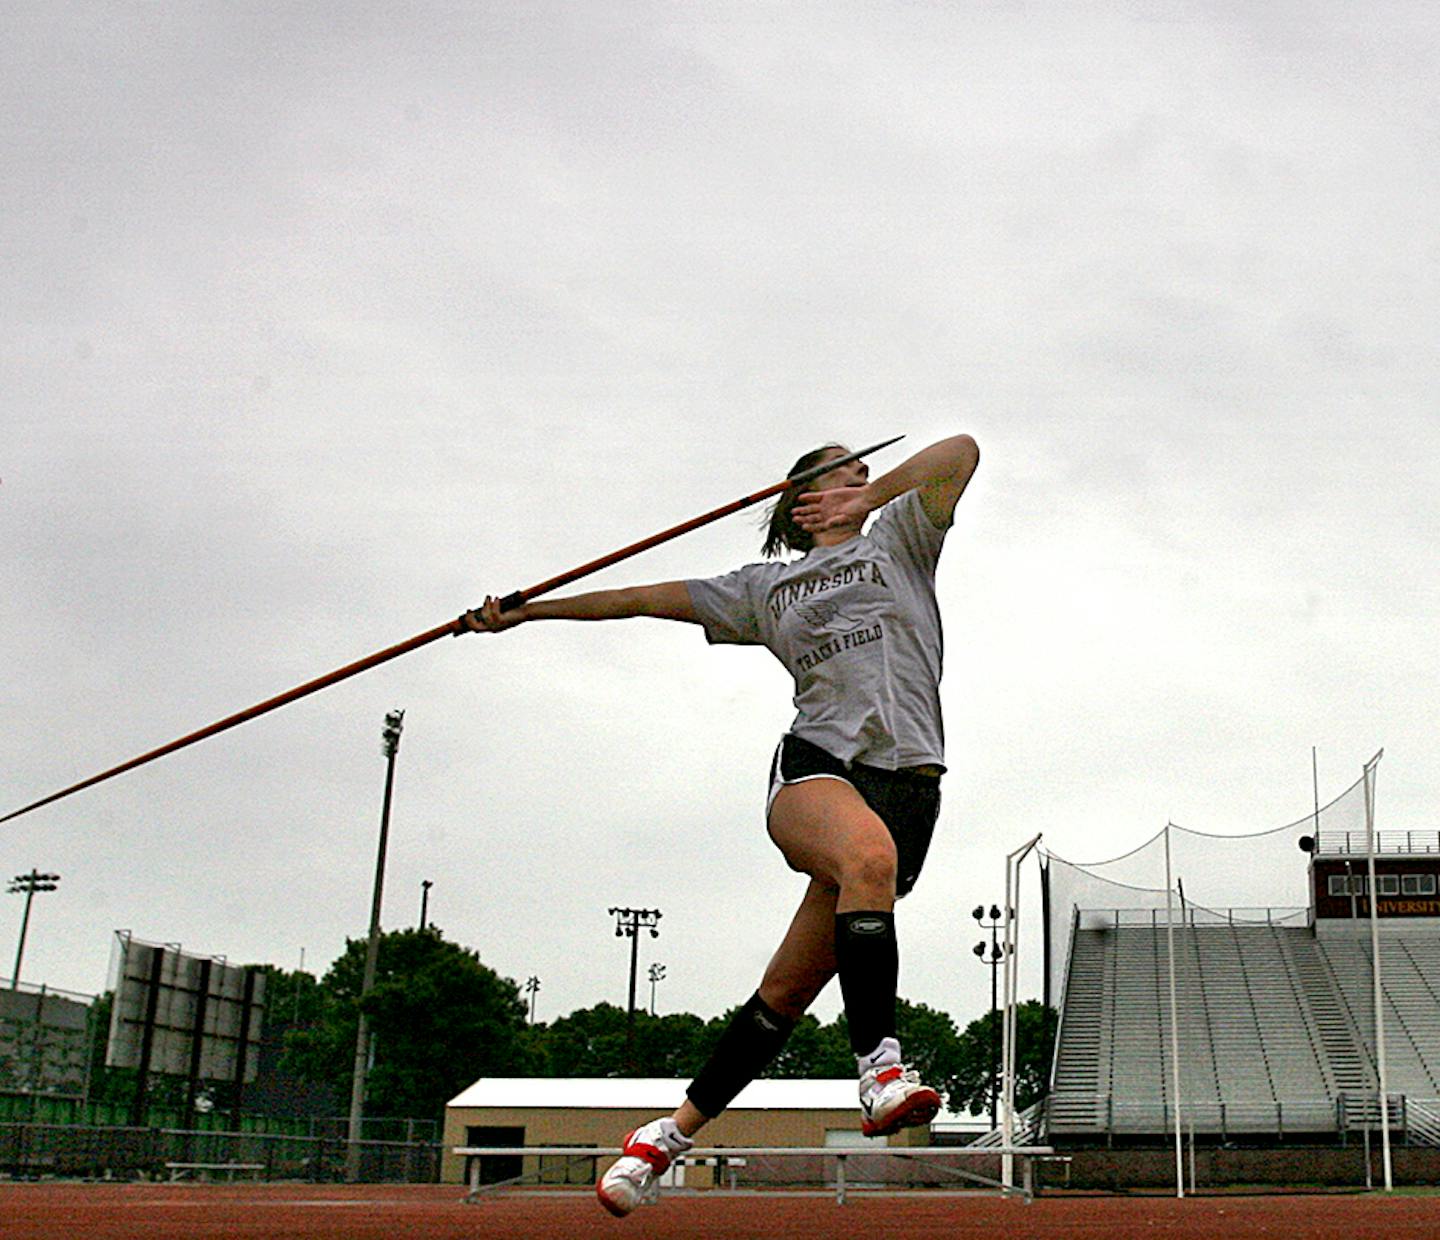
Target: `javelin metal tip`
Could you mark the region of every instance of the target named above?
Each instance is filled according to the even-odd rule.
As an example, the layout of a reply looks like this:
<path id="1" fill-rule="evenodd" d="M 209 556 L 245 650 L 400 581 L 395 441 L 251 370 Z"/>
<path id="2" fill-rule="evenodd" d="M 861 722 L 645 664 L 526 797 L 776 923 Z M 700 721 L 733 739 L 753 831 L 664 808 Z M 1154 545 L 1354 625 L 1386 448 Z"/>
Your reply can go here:
<path id="1" fill-rule="evenodd" d="M 789 478 L 787 486 L 792 487 L 802 485 L 835 469 L 892 445 L 905 437 L 903 434 L 832 460 L 825 461 Z"/>

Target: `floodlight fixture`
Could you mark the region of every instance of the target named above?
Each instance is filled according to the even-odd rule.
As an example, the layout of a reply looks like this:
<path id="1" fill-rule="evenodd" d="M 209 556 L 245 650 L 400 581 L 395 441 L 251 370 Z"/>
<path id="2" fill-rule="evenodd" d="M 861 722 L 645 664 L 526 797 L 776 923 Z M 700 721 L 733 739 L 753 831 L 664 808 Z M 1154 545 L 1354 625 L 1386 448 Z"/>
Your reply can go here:
<path id="1" fill-rule="evenodd" d="M 393 757 L 397 751 L 403 726 L 404 710 L 396 708 L 385 715 L 385 725 L 382 731 L 382 751 L 386 757 Z"/>

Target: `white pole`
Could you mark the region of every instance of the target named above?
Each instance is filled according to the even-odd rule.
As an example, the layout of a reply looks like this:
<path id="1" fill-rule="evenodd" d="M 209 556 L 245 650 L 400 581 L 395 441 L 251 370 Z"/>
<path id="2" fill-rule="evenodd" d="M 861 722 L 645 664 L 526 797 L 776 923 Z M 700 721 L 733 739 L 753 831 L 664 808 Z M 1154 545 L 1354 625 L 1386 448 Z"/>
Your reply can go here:
<path id="1" fill-rule="evenodd" d="M 1018 987 L 1018 931 L 1019 865 L 1042 838 L 1038 833 L 1033 839 L 1006 857 L 1004 928 L 1004 970 L 1001 1117 L 1002 1140 L 1007 1150 L 1014 1147 L 1014 1117 L 1016 1048 L 1016 994 Z M 1007 1188 L 1014 1188 L 1014 1155 L 1007 1153 L 1002 1156 L 1002 1184 Z"/>
<path id="2" fill-rule="evenodd" d="M 1173 884 L 1171 872 L 1171 852 L 1170 833 L 1172 824 L 1167 822 L 1165 833 L 1165 851 L 1167 906 L 1167 937 L 1169 996 L 1171 1026 L 1176 1172 L 1177 1197 L 1183 1198 L 1185 1194 L 1181 1110 L 1178 1024 L 1173 935 Z"/>
<path id="3" fill-rule="evenodd" d="M 1387 1066 L 1379 949 L 1378 910 L 1378 891 L 1375 860 L 1374 801 L 1375 767 L 1383 754 L 1383 749 L 1364 767 L 1368 884 L 1372 962 L 1372 980 L 1381 1127 L 1382 1157 L 1385 1191 L 1393 1191 L 1393 1183 L 1387 1085 Z"/>
<path id="4" fill-rule="evenodd" d="M 1011 1100 L 1014 1095 L 1014 1076 L 1011 1072 L 1011 1055 L 1014 1051 L 1009 1030 L 1009 1012 L 1015 1001 L 1015 985 L 1011 973 L 1011 962 L 1015 955 L 1015 901 L 1011 889 L 1011 857 L 1005 859 L 1005 993 L 1001 1024 L 1001 1086 L 999 1090 L 999 1124 L 1005 1149 L 1011 1149 L 1015 1142 L 1015 1120 L 1011 1113 Z M 1015 1159 L 1006 1153 L 1001 1159 L 999 1178 L 1006 1188 L 1015 1188 Z"/>

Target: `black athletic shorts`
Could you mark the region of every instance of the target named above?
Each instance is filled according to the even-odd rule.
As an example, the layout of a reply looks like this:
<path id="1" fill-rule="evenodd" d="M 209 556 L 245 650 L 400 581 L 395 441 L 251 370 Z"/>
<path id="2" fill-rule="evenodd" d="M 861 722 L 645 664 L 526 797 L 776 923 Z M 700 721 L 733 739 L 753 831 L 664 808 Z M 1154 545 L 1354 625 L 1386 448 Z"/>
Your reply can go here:
<path id="1" fill-rule="evenodd" d="M 772 763 L 766 816 L 780 787 L 816 778 L 836 778 L 851 785 L 888 828 L 897 848 L 897 898 L 906 895 L 915 885 L 927 854 L 940 809 L 940 776 L 906 770 L 892 771 L 855 762 L 848 765 L 821 748 L 788 732 L 777 747 Z"/>

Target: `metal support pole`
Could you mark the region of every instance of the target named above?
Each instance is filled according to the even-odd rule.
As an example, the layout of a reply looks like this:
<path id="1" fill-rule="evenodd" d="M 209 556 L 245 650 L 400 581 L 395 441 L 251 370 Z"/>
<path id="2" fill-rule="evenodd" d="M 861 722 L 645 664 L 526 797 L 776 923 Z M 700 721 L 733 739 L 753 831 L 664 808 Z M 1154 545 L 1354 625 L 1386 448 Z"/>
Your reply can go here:
<path id="1" fill-rule="evenodd" d="M 200 1087 L 205 1028 L 213 964 L 212 958 L 201 959 L 197 985 L 188 1070 L 185 1109 L 185 1123 L 188 1129 L 197 1127 L 195 1112 L 197 1098 Z"/>
<path id="2" fill-rule="evenodd" d="M 240 1132 L 244 1090 L 247 1072 L 248 1046 L 250 1040 L 255 993 L 258 971 L 254 968 L 246 968 L 239 1029 L 237 1038 L 231 1125 L 234 1131 Z"/>
<path id="3" fill-rule="evenodd" d="M 1176 1194 L 1180 1199 L 1185 1196 L 1182 1134 L 1178 1019 L 1174 962 L 1173 923 L 1173 884 L 1171 868 L 1171 850 L 1170 835 L 1172 824 L 1167 822 L 1164 835 L 1167 901 L 1167 918 L 1166 927 L 1170 1014 L 1171 1018 L 1172 1070 L 1175 1116 Z"/>
<path id="4" fill-rule="evenodd" d="M 991 905 L 989 912 L 989 922 L 985 920 L 985 906 L 976 906 L 973 916 L 982 930 L 989 930 L 991 948 L 987 959 L 984 940 L 975 944 L 974 953 L 981 963 L 988 966 L 991 972 L 990 1039 L 990 1066 L 989 1111 L 992 1130 L 998 1126 L 998 1097 L 1003 1069 L 1001 1059 L 1001 1016 L 998 997 L 999 970 L 1003 960 L 1003 954 L 997 939 L 997 932 L 1005 923 L 999 906 Z"/>
<path id="5" fill-rule="evenodd" d="M 347 1180 L 354 1182 L 360 1179 L 363 1108 L 371 1049 L 371 1036 L 368 1019 L 362 1005 L 373 988 L 378 967 L 378 952 L 381 929 L 380 920 L 396 757 L 403 723 L 404 710 L 396 710 L 387 714 L 382 735 L 382 747 L 387 759 L 387 767 L 368 937 L 361 991 L 348 1126 Z"/>
<path id="6" fill-rule="evenodd" d="M 1019 866 L 1043 837 L 1038 833 L 1032 840 L 1006 857 L 1004 925 L 1004 990 L 1002 1120 L 1002 1140 L 1007 1151 L 1014 1146 L 1015 1075 L 1017 1054 L 1016 1039 L 1016 1010 L 1018 983 L 1018 918 L 1020 878 Z M 1007 1189 L 1014 1189 L 1014 1155 L 1007 1152 L 1002 1157 L 1002 1182 Z"/>
<path id="7" fill-rule="evenodd" d="M 627 1014 L 626 1047 L 626 1067 L 633 1073 L 636 1069 L 634 1057 L 633 1032 L 638 961 L 638 942 L 640 929 L 648 929 L 652 938 L 658 937 L 658 921 L 662 915 L 659 910 L 622 908 L 612 907 L 607 911 L 616 918 L 615 933 L 617 937 L 630 937 L 631 944 Z"/>
<path id="8" fill-rule="evenodd" d="M 15 875 L 7 891 L 12 894 L 23 892 L 26 898 L 22 918 L 22 923 L 10 988 L 13 992 L 18 988 L 34 893 L 38 891 L 54 891 L 58 886 L 60 874 L 42 873 L 33 868 L 29 874 Z"/>
<path id="9" fill-rule="evenodd" d="M 638 935 L 631 935 L 631 947 L 627 1010 L 627 1017 L 632 1026 L 634 1017 L 638 964 Z"/>
<path id="10" fill-rule="evenodd" d="M 25 900 L 18 946 L 15 963 L 13 970 L 10 989 L 13 991 L 18 989 L 24 950 L 28 931 L 28 927 L 35 888 L 32 886 L 25 888 Z"/>
<path id="11" fill-rule="evenodd" d="M 151 948 L 151 958 L 139 1063 L 137 1070 L 136 1086 L 131 1108 L 130 1127 L 144 1127 L 147 1114 L 147 1095 L 155 1028 L 165 956 L 164 948 Z M 133 949 L 133 945 L 127 944 L 126 955 L 122 960 L 122 970 L 128 967 L 129 954 Z"/>
<path id="12" fill-rule="evenodd" d="M 1394 1191 L 1389 1118 L 1386 1048 L 1379 948 L 1378 913 L 1378 886 L 1376 878 L 1374 812 L 1375 767 L 1383 753 L 1383 749 L 1364 767 L 1364 783 L 1371 946 L 1372 952 L 1372 982 L 1376 1043 L 1384 1189 Z"/>

